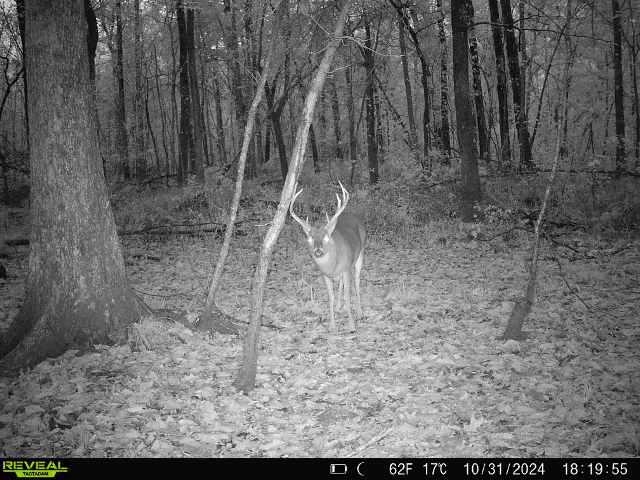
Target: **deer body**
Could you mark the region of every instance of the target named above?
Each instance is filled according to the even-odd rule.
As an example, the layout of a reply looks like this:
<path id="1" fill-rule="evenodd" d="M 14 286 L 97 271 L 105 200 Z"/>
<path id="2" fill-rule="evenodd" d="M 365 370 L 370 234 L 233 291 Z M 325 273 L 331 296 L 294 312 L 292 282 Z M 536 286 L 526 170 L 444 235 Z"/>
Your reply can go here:
<path id="1" fill-rule="evenodd" d="M 356 313 L 359 318 L 363 317 L 360 294 L 360 274 L 363 262 L 366 231 L 363 223 L 359 217 L 349 213 L 343 213 L 349 198 L 348 193 L 340 183 L 343 194 L 342 201 L 338 196 L 338 207 L 336 213 L 324 226 L 315 227 L 297 217 L 293 211 L 293 203 L 302 190 L 296 193 L 290 205 L 290 214 L 303 228 L 312 257 L 316 265 L 323 276 L 328 292 L 330 307 L 330 330 L 336 331 L 334 309 L 334 295 L 333 282 L 336 278 L 340 280 L 340 285 L 344 290 L 344 299 L 350 323 L 351 330 L 355 330 L 355 320 L 351 311 L 351 284 L 353 278 L 356 295 Z"/>

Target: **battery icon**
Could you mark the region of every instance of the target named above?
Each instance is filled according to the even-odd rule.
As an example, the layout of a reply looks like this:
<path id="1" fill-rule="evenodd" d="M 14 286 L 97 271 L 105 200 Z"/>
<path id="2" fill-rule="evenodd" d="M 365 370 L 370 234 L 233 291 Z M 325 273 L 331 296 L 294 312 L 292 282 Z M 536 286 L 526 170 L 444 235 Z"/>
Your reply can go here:
<path id="1" fill-rule="evenodd" d="M 333 463 L 331 464 L 330 465 L 330 474 L 337 475 L 346 475 L 347 471 L 347 464 Z"/>

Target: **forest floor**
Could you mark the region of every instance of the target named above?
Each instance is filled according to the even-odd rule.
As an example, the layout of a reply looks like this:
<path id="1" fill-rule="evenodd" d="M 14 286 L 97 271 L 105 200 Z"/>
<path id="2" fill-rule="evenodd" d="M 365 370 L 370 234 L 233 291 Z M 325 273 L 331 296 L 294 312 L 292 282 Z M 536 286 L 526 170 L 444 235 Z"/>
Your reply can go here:
<path id="1" fill-rule="evenodd" d="M 631 238 L 608 240 L 581 233 L 563 235 L 567 249 L 543 243 L 537 302 L 524 327 L 529 337 L 521 342 L 499 340 L 514 302 L 524 289 L 530 236 L 500 236 L 488 241 L 471 240 L 451 221 L 413 228 L 397 235 L 373 235 L 367 246 L 362 282 L 364 315 L 355 334 L 348 333 L 345 312 L 338 313 L 339 333 L 327 333 L 327 292 L 313 268 L 297 225 L 288 224 L 279 238 L 267 284 L 255 390 L 244 396 L 231 385 L 239 368 L 242 342 L 238 336 L 194 332 L 177 323 L 148 319 L 137 325 L 128 345 L 100 348 L 81 355 L 74 351 L 44 362 L 15 379 L 0 378 L 0 456 L 76 456 L 263 457 L 640 456 L 640 241 Z M 122 236 L 130 282 L 151 307 L 199 310 L 221 240 L 210 235 L 182 236 Z M 255 223 L 246 236 L 235 236 L 218 302 L 221 309 L 241 321 L 248 320 L 250 283 L 264 227 Z M 22 299 L 28 246 L 8 247 L 7 280 L 0 280 L 0 328 L 16 313 Z"/>

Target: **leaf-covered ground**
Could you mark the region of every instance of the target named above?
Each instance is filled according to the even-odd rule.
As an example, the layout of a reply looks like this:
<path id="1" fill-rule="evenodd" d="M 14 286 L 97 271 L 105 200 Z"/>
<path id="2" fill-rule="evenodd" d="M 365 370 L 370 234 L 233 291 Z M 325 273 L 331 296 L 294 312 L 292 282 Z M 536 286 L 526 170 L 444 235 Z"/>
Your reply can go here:
<path id="1" fill-rule="evenodd" d="M 281 235 L 268 280 L 256 388 L 245 396 L 231 386 L 239 366 L 242 341 L 236 336 L 197 334 L 176 323 L 147 320 L 132 329 L 129 345 L 99 348 L 82 356 L 73 351 L 39 365 L 17 379 L 0 379 L 0 456 L 154 456 L 233 457 L 258 456 L 640 456 L 640 247 L 632 241 L 595 242 L 588 237 L 563 238 L 576 250 L 543 248 L 537 303 L 525 326 L 529 339 L 519 342 L 497 340 L 526 279 L 527 242 L 498 238 L 485 242 L 471 241 L 452 225 L 432 225 L 396 237 L 373 237 L 367 247 L 363 277 L 363 305 L 366 316 L 355 335 L 347 333 L 344 311 L 337 318 L 341 331 L 332 337 L 326 329 L 327 296 L 320 278 L 315 274 L 297 229 L 288 225 Z M 155 308 L 187 308 L 198 311 L 219 242 L 209 237 L 146 237 L 123 237 L 130 280 L 143 299 Z M 241 321 L 248 319 L 250 281 L 263 228 L 259 226 L 248 236 L 235 238 L 218 305 Z M 11 276 L 0 287 L 4 323 L 16 312 L 22 295 L 27 247 L 12 247 L 6 263 Z M 558 254 L 562 268 L 549 256 Z"/>

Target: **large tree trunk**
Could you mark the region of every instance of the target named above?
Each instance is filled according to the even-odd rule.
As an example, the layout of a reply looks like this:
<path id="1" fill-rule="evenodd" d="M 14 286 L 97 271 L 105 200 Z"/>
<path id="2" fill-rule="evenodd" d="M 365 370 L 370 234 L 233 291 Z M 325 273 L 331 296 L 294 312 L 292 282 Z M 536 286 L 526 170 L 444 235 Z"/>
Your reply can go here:
<path id="1" fill-rule="evenodd" d="M 122 4 L 121 0 L 116 0 L 115 7 L 116 37 L 115 41 L 116 59 L 114 63 L 114 74 L 116 79 L 117 87 L 115 102 L 115 141 L 122 173 L 124 179 L 129 179 L 131 175 L 128 148 L 128 137 L 126 121 L 124 81 L 123 58 L 123 35 L 122 12 Z"/>
<path id="2" fill-rule="evenodd" d="M 140 14 L 140 0 L 134 0 L 134 52 L 135 74 L 135 85 L 134 106 L 135 122 L 134 135 L 136 147 L 135 148 L 135 168 L 136 176 L 138 181 L 142 180 L 146 177 L 147 169 L 145 150 L 145 128 L 144 123 L 145 113 L 143 85 L 142 58 L 142 28 Z"/>
<path id="3" fill-rule="evenodd" d="M 414 115 L 414 110 L 411 84 L 408 67 L 407 53 L 404 22 L 403 18 L 404 14 L 403 10 L 398 10 L 397 12 L 399 17 L 398 24 L 399 36 L 399 40 L 403 77 L 405 88 L 405 94 L 407 106 L 407 114 L 409 125 L 409 145 L 415 160 L 418 165 L 420 164 L 420 158 L 417 145 L 417 133 Z"/>
<path id="4" fill-rule="evenodd" d="M 618 0 L 612 0 L 612 22 L 613 44 L 614 89 L 615 117 L 616 139 L 616 169 L 622 172 L 625 162 L 625 129 L 624 106 L 623 76 L 622 67 L 622 54 L 620 10 Z"/>
<path id="5" fill-rule="evenodd" d="M 452 17 L 453 69 L 457 131 L 462 160 L 461 171 L 462 179 L 460 191 L 460 211 L 462 220 L 466 222 L 474 221 L 474 207 L 480 200 L 481 196 L 477 157 L 475 123 L 469 89 L 469 69 L 468 30 L 473 18 L 473 8 L 470 0 L 461 0 L 452 2 Z"/>
<path id="6" fill-rule="evenodd" d="M 448 60 L 448 52 L 446 36 L 445 21 L 445 15 L 441 0 L 437 0 L 436 2 L 439 13 L 438 18 L 438 25 L 440 49 L 440 82 L 441 104 L 440 112 L 441 116 L 441 121 L 440 136 L 442 147 L 446 154 L 447 158 L 446 163 L 448 164 L 448 158 L 451 154 L 450 128 L 449 117 Z"/>
<path id="7" fill-rule="evenodd" d="M 86 348 L 99 343 L 111 344 L 125 339 L 127 326 L 138 318 L 135 297 L 128 286 L 122 253 L 118 239 L 99 157 L 88 65 L 87 30 L 83 0 L 30 0 L 26 6 L 26 42 L 31 128 L 31 247 L 24 305 L 7 332 L 0 337 L 0 373 L 16 373 L 19 369 L 32 366 L 46 358 L 59 355 L 69 348 Z"/>
<path id="8" fill-rule="evenodd" d="M 178 184 L 183 185 L 186 181 L 189 171 L 192 147 L 193 146 L 191 110 L 191 101 L 189 81 L 189 70 L 188 35 L 185 14 L 185 9 L 181 0 L 177 0 L 176 6 L 180 55 L 179 54 L 180 74 L 179 87 L 181 99 L 179 137 Z"/>
<path id="9" fill-rule="evenodd" d="M 379 179 L 378 164 L 378 151 L 376 135 L 375 105 L 374 84 L 374 72 L 375 68 L 374 57 L 374 52 L 372 48 L 371 28 L 369 20 L 365 15 L 364 22 L 366 35 L 364 44 L 364 48 L 360 48 L 363 56 L 366 73 L 366 114 L 367 136 L 367 146 L 369 173 L 369 183 L 373 185 L 377 183 Z"/>
<path id="10" fill-rule="evenodd" d="M 489 4 L 494 50 L 494 54 L 496 63 L 497 91 L 499 110 L 500 148 L 499 162 L 504 167 L 510 165 L 511 161 L 511 151 L 509 131 L 508 100 L 508 93 L 506 71 L 506 66 L 503 41 L 500 13 L 498 5 L 498 0 L 489 0 Z"/>
<path id="11" fill-rule="evenodd" d="M 514 116 L 516 120 L 520 150 L 520 160 L 519 158 L 520 170 L 526 171 L 536 168 L 532 161 L 528 128 L 525 108 L 522 104 L 522 92 L 521 79 L 523 74 L 520 70 L 517 45 L 514 32 L 514 23 L 512 13 L 510 0 L 501 0 L 502 12 L 502 19 L 505 26 L 505 37 L 509 71 L 511 80 L 513 100 Z"/>

